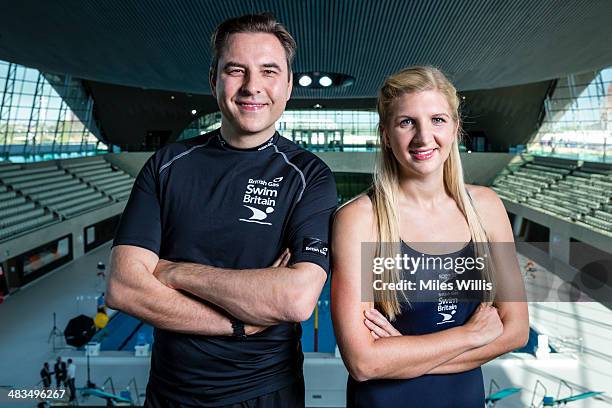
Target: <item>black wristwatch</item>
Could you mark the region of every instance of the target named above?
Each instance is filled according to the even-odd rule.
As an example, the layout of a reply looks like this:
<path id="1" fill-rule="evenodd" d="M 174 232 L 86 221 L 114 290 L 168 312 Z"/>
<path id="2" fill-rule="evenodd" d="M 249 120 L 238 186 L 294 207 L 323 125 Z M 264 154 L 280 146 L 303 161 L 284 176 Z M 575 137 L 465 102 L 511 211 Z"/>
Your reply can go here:
<path id="1" fill-rule="evenodd" d="M 241 321 L 232 318 L 231 321 L 233 332 L 233 337 L 246 338 L 247 336 L 245 332 L 244 323 Z"/>

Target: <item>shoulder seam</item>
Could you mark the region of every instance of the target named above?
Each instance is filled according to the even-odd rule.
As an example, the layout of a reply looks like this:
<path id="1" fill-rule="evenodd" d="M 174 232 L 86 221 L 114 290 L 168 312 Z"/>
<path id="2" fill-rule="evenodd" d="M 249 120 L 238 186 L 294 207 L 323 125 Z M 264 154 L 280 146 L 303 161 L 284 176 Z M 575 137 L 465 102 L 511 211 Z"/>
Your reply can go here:
<path id="1" fill-rule="evenodd" d="M 193 151 L 198 148 L 207 146 L 209 143 L 213 138 L 214 137 L 210 137 L 207 141 L 199 145 L 194 146 L 187 150 L 175 156 L 166 163 L 160 167 L 159 171 L 159 175 L 160 174 L 176 160 L 181 158 L 181 157 L 185 156 Z"/>
<path id="2" fill-rule="evenodd" d="M 274 147 L 275 152 L 281 155 L 286 163 L 297 171 L 301 178 L 302 184 L 302 188 L 299 195 L 297 200 L 296 203 L 300 202 L 306 187 L 306 183 L 304 174 L 303 173 L 295 164 L 288 160 L 288 159 L 284 152 L 280 151 L 277 146 L 276 144 L 271 145 Z"/>

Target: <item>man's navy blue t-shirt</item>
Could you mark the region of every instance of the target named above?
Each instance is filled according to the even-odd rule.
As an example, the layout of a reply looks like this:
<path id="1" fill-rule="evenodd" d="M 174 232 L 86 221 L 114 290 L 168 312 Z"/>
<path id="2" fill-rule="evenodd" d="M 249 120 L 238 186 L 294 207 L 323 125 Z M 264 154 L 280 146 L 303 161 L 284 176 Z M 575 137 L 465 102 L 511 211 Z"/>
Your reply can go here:
<path id="1" fill-rule="evenodd" d="M 138 176 L 123 214 L 113 245 L 134 245 L 153 251 L 162 259 L 198 263 L 222 268 L 248 269 L 269 267 L 287 247 L 291 252 L 290 264 L 310 261 L 320 266 L 329 274 L 329 235 L 331 218 L 337 203 L 335 183 L 331 171 L 319 158 L 276 133 L 270 140 L 256 148 L 244 150 L 233 148 L 225 142 L 218 130 L 186 141 L 171 144 L 160 149 L 147 161 Z M 302 379 L 301 326 L 297 323 L 285 323 L 271 327 L 258 334 L 242 339 L 226 336 L 200 336 L 155 329 L 149 385 L 171 400 L 199 406 L 219 406 L 247 400 L 282 388 Z"/>

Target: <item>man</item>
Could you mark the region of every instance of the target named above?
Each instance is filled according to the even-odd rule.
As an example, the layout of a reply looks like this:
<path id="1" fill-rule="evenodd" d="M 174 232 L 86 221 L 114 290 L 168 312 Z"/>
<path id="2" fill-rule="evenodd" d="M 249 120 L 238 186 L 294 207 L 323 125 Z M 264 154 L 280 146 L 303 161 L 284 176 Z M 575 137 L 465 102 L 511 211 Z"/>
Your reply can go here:
<path id="1" fill-rule="evenodd" d="M 147 407 L 304 407 L 300 321 L 310 318 L 329 269 L 328 237 L 331 217 L 337 202 L 335 185 L 331 171 L 320 159 L 280 136 L 273 127 L 283 112 L 292 90 L 291 62 L 296 48 L 293 38 L 270 14 L 244 16 L 223 22 L 213 35 L 210 85 L 222 114 L 221 129 L 183 142 L 171 144 L 157 151 L 143 168 L 136 181 L 115 238 L 106 301 L 109 307 L 123 310 L 156 326 L 146 403 Z"/>
<path id="2" fill-rule="evenodd" d="M 56 388 L 59 389 L 65 386 L 66 380 L 66 363 L 62 361 L 62 360 L 61 356 L 58 356 L 54 365 L 54 372 L 56 380 Z"/>
<path id="3" fill-rule="evenodd" d="M 51 376 L 49 364 L 48 362 L 44 362 L 43 367 L 40 372 L 40 374 L 42 381 L 43 387 L 44 389 L 48 389 L 51 385 Z"/>
<path id="4" fill-rule="evenodd" d="M 67 361 L 68 361 L 67 372 L 67 383 L 69 390 L 70 395 L 69 397 L 69 401 L 75 401 L 76 399 L 76 388 L 75 384 L 76 372 L 76 366 L 73 362 L 73 360 L 69 358 Z"/>

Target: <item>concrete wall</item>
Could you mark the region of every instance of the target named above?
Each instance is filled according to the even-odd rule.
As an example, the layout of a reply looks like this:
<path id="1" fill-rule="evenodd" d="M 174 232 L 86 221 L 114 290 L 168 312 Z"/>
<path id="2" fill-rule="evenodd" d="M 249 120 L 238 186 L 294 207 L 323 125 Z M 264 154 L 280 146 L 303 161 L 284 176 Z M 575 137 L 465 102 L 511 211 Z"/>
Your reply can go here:
<path id="1" fill-rule="evenodd" d="M 123 152 L 121 153 L 111 153 L 104 156 L 107 161 L 131 175 L 131 176 L 136 177 L 143 166 L 148 159 L 152 156 L 153 152 L 133 152 L 131 153 Z"/>

